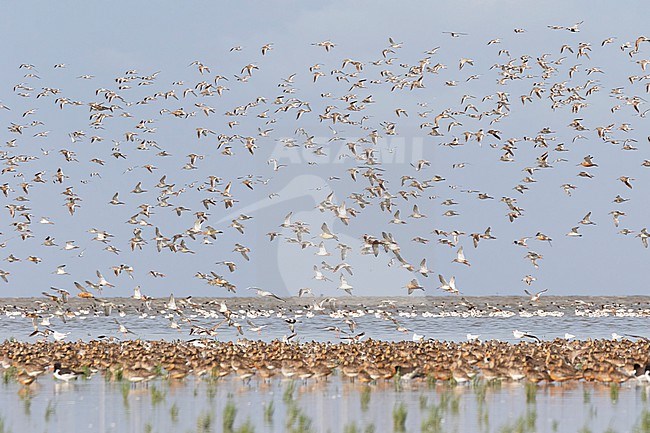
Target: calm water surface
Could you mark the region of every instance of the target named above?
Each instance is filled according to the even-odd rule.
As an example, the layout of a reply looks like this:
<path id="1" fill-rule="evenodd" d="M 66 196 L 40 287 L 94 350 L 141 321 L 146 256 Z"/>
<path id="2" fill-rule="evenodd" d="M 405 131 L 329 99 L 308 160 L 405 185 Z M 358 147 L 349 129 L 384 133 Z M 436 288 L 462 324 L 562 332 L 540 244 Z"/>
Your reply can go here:
<path id="1" fill-rule="evenodd" d="M 97 376 L 87 380 L 78 380 L 69 384 L 57 383 L 51 378 L 42 378 L 28 392 L 15 383 L 4 384 L 0 393 L 0 422 L 4 432 L 234 432 L 238 431 L 273 432 L 301 431 L 322 432 L 356 431 L 361 432 L 578 432 L 645 432 L 650 430 L 649 388 L 631 384 L 616 386 L 583 383 L 539 386 L 505 382 L 490 384 L 478 383 L 462 386 L 427 383 L 380 383 L 376 385 L 361 385 L 334 377 L 326 383 L 308 383 L 283 381 L 243 383 L 236 378 L 211 382 L 191 380 L 180 382 L 157 380 L 145 385 L 109 382 Z"/>

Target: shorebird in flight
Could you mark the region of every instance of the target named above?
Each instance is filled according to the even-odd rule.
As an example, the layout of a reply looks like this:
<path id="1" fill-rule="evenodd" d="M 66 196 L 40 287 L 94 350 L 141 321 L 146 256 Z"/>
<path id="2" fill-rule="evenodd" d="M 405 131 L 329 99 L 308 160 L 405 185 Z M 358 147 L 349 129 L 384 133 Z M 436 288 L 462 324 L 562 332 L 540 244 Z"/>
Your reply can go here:
<path id="1" fill-rule="evenodd" d="M 531 293 L 526 289 L 524 289 L 524 292 L 530 297 L 530 301 L 533 302 L 538 302 L 542 294 L 548 291 L 548 289 L 545 289 L 533 294 Z"/>
<path id="2" fill-rule="evenodd" d="M 416 279 L 412 279 L 406 286 L 408 293 L 408 295 L 410 295 L 416 290 L 420 290 L 424 291 L 424 287 L 420 285 Z"/>
<path id="3" fill-rule="evenodd" d="M 529 338 L 534 340 L 539 343 L 541 343 L 541 339 L 536 336 L 529 333 L 516 330 L 513 330 L 513 335 L 516 339 Z"/>
<path id="4" fill-rule="evenodd" d="M 452 276 L 449 281 L 448 283 L 443 276 L 439 274 L 439 278 L 441 285 L 439 288 L 444 291 L 446 291 L 453 294 L 459 294 L 459 292 L 456 287 L 455 278 L 455 276 Z"/>
<path id="5" fill-rule="evenodd" d="M 271 292 L 260 289 L 256 287 L 249 287 L 248 290 L 253 290 L 256 292 L 257 296 L 264 297 L 270 297 L 281 301 L 286 302 L 285 300 Z"/>

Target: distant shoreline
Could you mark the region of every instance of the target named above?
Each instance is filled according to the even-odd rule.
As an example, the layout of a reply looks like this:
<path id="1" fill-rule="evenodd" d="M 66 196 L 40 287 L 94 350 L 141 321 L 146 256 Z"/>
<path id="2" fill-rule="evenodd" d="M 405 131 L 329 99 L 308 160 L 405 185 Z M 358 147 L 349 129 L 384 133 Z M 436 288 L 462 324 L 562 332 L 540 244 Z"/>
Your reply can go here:
<path id="1" fill-rule="evenodd" d="M 650 296 L 644 295 L 616 296 L 582 296 L 578 295 L 564 296 L 542 296 L 539 301 L 533 302 L 526 296 L 422 296 L 418 297 L 396 296 L 361 296 L 317 297 L 311 296 L 282 298 L 282 301 L 274 299 L 255 297 L 187 297 L 175 295 L 176 302 L 192 304 L 219 304 L 223 302 L 234 308 L 239 306 L 254 307 L 285 306 L 296 306 L 303 307 L 323 302 L 329 306 L 332 302 L 337 306 L 377 306 L 381 305 L 408 306 L 444 305 L 467 306 L 474 305 L 478 307 L 488 304 L 499 306 L 523 305 L 544 308 L 561 306 L 565 307 L 570 304 L 588 304 L 601 305 L 618 304 L 650 307 Z M 86 299 L 70 296 L 67 303 L 72 306 L 77 306 L 101 304 L 139 305 L 145 301 L 128 297 L 107 297 L 101 296 Z M 6 297 L 0 298 L 0 306 L 24 306 L 37 302 L 54 304 L 53 300 L 43 297 Z M 169 296 L 149 299 L 152 306 L 161 306 L 169 301 Z"/>

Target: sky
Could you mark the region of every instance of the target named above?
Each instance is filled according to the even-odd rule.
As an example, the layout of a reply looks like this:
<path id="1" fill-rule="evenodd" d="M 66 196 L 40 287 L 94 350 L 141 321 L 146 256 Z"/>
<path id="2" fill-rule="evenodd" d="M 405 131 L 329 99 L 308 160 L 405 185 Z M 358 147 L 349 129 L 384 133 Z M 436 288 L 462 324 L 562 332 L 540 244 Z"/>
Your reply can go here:
<path id="1" fill-rule="evenodd" d="M 650 169 L 640 164 L 649 158 L 646 119 L 646 82 L 640 62 L 648 57 L 650 43 L 641 43 L 638 54 L 620 46 L 644 34 L 642 3 L 632 2 L 624 9 L 611 2 L 516 2 L 449 2 L 424 5 L 419 2 L 161 2 L 156 8 L 125 2 L 25 2 L 14 3 L 0 18 L 4 60 L 0 66 L 0 104 L 0 141 L 3 163 L 15 156 L 35 156 L 0 176 L 0 182 L 10 188 L 0 211 L 0 270 L 7 272 L 8 283 L 0 281 L 0 296 L 36 296 L 54 286 L 78 294 L 73 282 L 98 282 L 97 270 L 115 287 L 106 287 L 96 296 L 130 296 L 137 285 L 148 296 L 231 296 L 225 288 L 212 286 L 194 275 L 214 272 L 236 286 L 238 297 L 254 294 L 248 287 L 260 287 L 282 296 L 296 295 L 301 287 L 326 296 L 347 296 L 338 288 L 343 274 L 356 295 L 405 295 L 408 282 L 415 277 L 425 290 L 415 295 L 440 295 L 438 274 L 454 278 L 462 295 L 505 295 L 548 289 L 551 295 L 607 295 L 646 294 L 644 268 L 650 253 L 635 235 L 650 222 L 645 199 Z M 369 196 L 366 161 L 354 157 L 347 144 L 356 141 L 358 150 L 374 148 L 378 171 L 393 197 L 391 212 L 380 210 L 380 199 Z M 380 239 L 388 231 L 400 245 L 400 255 L 416 269 L 426 257 L 429 277 L 402 268 L 392 253 L 361 254 L 364 234 Z M 439 71 L 422 73 L 424 88 L 395 89 L 389 80 L 414 81 L 419 75 L 404 75 L 426 57 L 429 67 L 444 65 Z M 304 248 L 288 241 L 294 234 L 281 226 L 287 213 L 310 228 L 304 239 L 315 244 Z M 167 238 L 179 233 L 192 253 L 156 251 L 155 227 Z M 188 237 L 199 210 L 209 214 L 203 224 L 224 232 L 203 244 L 204 234 Z M 553 109 L 549 96 L 555 84 L 584 105 L 574 114 L 569 103 Z M 316 208 L 332 193 L 333 203 L 357 210 L 347 226 L 331 211 Z M 528 67 L 519 77 L 499 84 L 501 64 L 521 65 L 523 56 L 529 56 Z M 116 106 L 97 129 L 90 124 L 90 102 Z M 222 193 L 207 191 L 208 176 L 220 177 L 218 192 L 231 182 L 234 207 L 225 209 Z M 342 262 L 337 243 L 352 247 L 346 259 L 353 273 L 323 271 L 323 259 L 333 267 Z M 445 179 L 421 191 L 401 184 L 402 176 L 411 176 L 421 183 L 438 175 Z M 440 243 L 433 230 L 465 232 L 453 247 Z M 516 199 L 523 215 L 510 223 L 502 196 Z M 552 167 L 534 171 L 533 182 L 521 182 L 545 151 Z M 496 122 L 497 91 L 507 93 L 509 112 Z M 219 147 L 219 135 L 256 138 L 252 156 L 238 137 Z M 440 138 L 428 135 L 435 116 L 444 111 L 459 113 L 440 121 Z M 199 82 L 225 86 L 221 95 L 200 96 Z M 327 111 L 348 114 L 354 125 L 320 119 Z M 81 199 L 73 216 L 65 206 L 67 186 Z M 159 181 L 164 174 L 171 189 L 166 199 L 172 206 L 161 207 Z M 499 139 L 491 135 L 465 142 L 464 132 L 498 130 Z M 481 240 L 475 249 L 469 233 L 483 233 L 488 226 L 496 240 Z M 508 139 L 516 140 L 513 162 L 500 161 Z M 145 204 L 151 205 L 151 215 L 135 217 L 146 226 L 126 223 Z M 140 229 L 146 246 L 130 251 L 134 229 Z M 108 244 L 93 240 L 92 228 L 114 235 Z M 133 279 L 124 272 L 115 277 L 111 268 L 123 264 L 134 268 Z M 242 234 L 230 225 L 240 214 L 248 215 Z M 451 262 L 461 245 L 471 266 Z M 547 149 L 525 139 L 537 137 L 546 127 Z M 318 237 L 325 222 L 340 241 Z M 23 215 L 10 216 L 8 206 L 22 205 L 30 209 Z M 537 270 L 525 256 L 530 250 L 542 255 Z M 250 249 L 250 262 L 233 250 L 237 243 Z M 541 98 L 520 102 L 535 87 L 542 89 Z M 590 43 L 589 58 L 577 55 L 580 43 Z M 116 77 L 139 76 L 120 90 Z M 539 57 L 556 70 L 544 78 Z M 596 128 L 615 124 L 605 135 L 611 143 L 598 136 Z M 362 193 L 369 204 L 362 208 L 350 196 Z M 408 218 L 415 203 L 427 218 Z M 58 168 L 67 176 L 61 184 L 51 182 Z M 578 167 L 588 154 L 599 167 Z M 330 52 L 314 44 L 328 40 L 336 44 Z M 230 116 L 224 114 L 247 105 L 246 115 Z M 609 212 L 625 212 L 617 228 Z M 314 265 L 331 281 L 314 280 Z M 58 89 L 59 93 L 36 98 L 43 88 Z M 357 72 L 344 58 L 364 63 L 362 71 Z M 176 117 L 166 112 L 180 109 L 195 116 Z M 389 223 L 397 209 L 406 224 Z M 258 66 L 244 82 L 243 66 Z M 107 102 L 103 88 L 123 98 Z M 11 123 L 25 126 L 22 135 L 9 130 Z M 396 135 L 386 134 L 385 123 L 395 123 Z M 206 210 L 201 201 L 210 196 L 217 202 Z M 553 239 L 551 243 L 534 239 L 538 231 Z M 571 27 L 580 22 L 578 33 L 547 26 Z M 576 118 L 586 129 L 580 132 L 569 126 Z M 108 205 L 116 191 L 124 205 Z M 238 268 L 232 273 L 220 261 L 233 261 Z M 55 98 L 81 102 L 58 107 Z M 196 127 L 215 133 L 197 139 Z M 589 211 L 594 225 L 578 224 Z M 315 255 L 322 241 L 330 256 Z M 527 274 L 536 279 L 530 288 L 521 281 Z M 359 111 L 348 110 L 350 100 L 365 107 Z M 73 142 L 69 134 L 81 130 L 86 135 Z M 52 236 L 57 246 L 42 246 L 45 237 Z M 19 228 L 27 229 L 33 236 L 22 241 Z M 528 249 L 512 242 L 528 236 Z M 617 178 L 633 177 L 631 190 Z M 561 188 L 566 182 L 575 186 L 570 196 Z M 582 237 L 565 236 L 576 225 Z M 52 274 L 63 263 L 68 276 Z M 215 110 L 206 117 L 196 103 Z M 146 193 L 130 193 L 139 181 Z M 355 182 L 348 172 L 353 168 L 361 170 Z M 411 241 L 417 236 L 429 239 L 428 245 Z M 61 249 L 71 239 L 79 249 Z M 120 250 L 119 255 L 103 249 L 109 244 Z M 137 132 L 134 142 L 126 139 L 125 132 Z M 523 194 L 513 189 L 517 184 L 529 187 Z M 275 172 L 270 158 L 285 166 Z M 316 63 L 323 75 L 313 82 Z M 612 204 L 618 194 L 631 200 Z M 60 150 L 75 152 L 68 162 Z M 149 131 L 134 128 L 143 119 Z M 189 154 L 199 155 L 187 170 Z M 224 146 L 231 146 L 233 156 L 223 155 Z M 429 163 L 419 171 L 415 167 L 421 159 Z M 370 142 L 371 131 L 377 131 L 377 144 Z M 311 109 L 296 120 L 297 109 Z M 638 113 L 629 101 L 638 96 Z M 478 200 L 478 191 L 495 198 Z M 177 217 L 176 206 L 190 209 Z M 282 234 L 269 242 L 268 231 Z M 42 259 L 36 264 L 26 260 L 30 255 Z M 285 147 L 286 139 L 294 140 L 297 147 Z M 457 139 L 463 146 L 442 146 Z M 420 193 L 402 198 L 398 191 Z M 41 171 L 44 184 L 32 180 Z M 178 99 L 163 97 L 172 89 Z M 587 170 L 593 179 L 576 176 Z M 38 223 L 45 216 L 55 224 Z M 458 67 L 463 57 L 473 62 Z M 554 150 L 562 142 L 567 152 Z M 442 216 L 451 209 L 459 216 Z M 445 199 L 459 204 L 445 207 Z M 252 180 L 252 190 L 241 181 Z M 465 33 L 456 38 L 445 32 Z M 623 150 L 626 143 L 638 150 Z M 127 158 L 114 158 L 115 150 Z"/>

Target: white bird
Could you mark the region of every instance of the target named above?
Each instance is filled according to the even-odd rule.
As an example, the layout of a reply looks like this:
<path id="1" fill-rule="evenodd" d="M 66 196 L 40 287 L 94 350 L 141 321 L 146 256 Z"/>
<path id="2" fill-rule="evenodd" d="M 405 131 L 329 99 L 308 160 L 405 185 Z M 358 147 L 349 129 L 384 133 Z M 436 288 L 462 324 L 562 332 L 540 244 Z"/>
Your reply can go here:
<path id="1" fill-rule="evenodd" d="M 645 382 L 646 384 L 650 383 L 650 371 L 646 365 L 646 370 L 641 374 L 636 376 L 636 379 L 640 382 Z"/>
<path id="2" fill-rule="evenodd" d="M 319 244 L 319 248 L 318 252 L 315 253 L 315 255 L 320 256 L 330 256 L 330 255 L 329 251 L 328 253 L 325 247 L 324 242 L 322 242 Z"/>
<path id="3" fill-rule="evenodd" d="M 393 219 L 390 220 L 389 223 L 396 224 L 406 224 L 406 221 L 400 219 L 400 212 L 399 210 L 395 212 Z"/>
<path id="4" fill-rule="evenodd" d="M 462 264 L 464 264 L 468 266 L 471 266 L 469 262 L 466 259 L 463 252 L 463 248 L 461 247 L 460 247 L 457 252 L 457 257 L 451 262 L 456 262 Z"/>
<path id="5" fill-rule="evenodd" d="M 456 287 L 455 280 L 455 276 L 452 276 L 448 283 L 443 276 L 439 274 L 439 279 L 441 284 L 440 289 L 454 294 L 458 294 L 459 292 Z"/>
<path id="6" fill-rule="evenodd" d="M 315 275 L 313 278 L 321 281 L 333 281 L 328 278 L 320 271 L 316 265 L 314 265 L 313 268 Z"/>
<path id="7" fill-rule="evenodd" d="M 420 266 L 418 270 L 418 272 L 424 276 L 424 277 L 428 277 L 428 273 L 432 271 L 431 270 L 427 268 L 426 262 L 426 258 L 421 261 Z"/>
<path id="8" fill-rule="evenodd" d="M 537 342 L 541 342 L 541 340 L 537 337 L 533 335 L 526 332 L 522 332 L 517 330 L 513 330 L 513 336 L 518 339 L 526 338 L 530 338 L 536 340 Z"/>
<path id="9" fill-rule="evenodd" d="M 333 239 L 338 240 L 338 236 L 332 233 L 331 232 L 327 225 L 327 223 L 323 223 L 321 227 L 322 232 L 318 235 L 323 239 L 327 240 L 329 239 Z"/>
<path id="10" fill-rule="evenodd" d="M 115 323 L 118 324 L 119 328 L 119 332 L 125 335 L 129 333 L 134 334 L 134 333 L 127 328 L 116 319 L 114 319 Z"/>
<path id="11" fill-rule="evenodd" d="M 413 212 L 409 217 L 418 219 L 421 218 L 426 218 L 427 216 L 423 214 L 421 214 L 419 210 L 418 205 L 414 205 L 413 208 Z"/>
<path id="12" fill-rule="evenodd" d="M 71 241 L 66 241 L 66 245 L 62 248 L 67 251 L 80 248 L 78 247 L 80 246 L 74 245 L 74 243 L 76 241 L 73 240 Z"/>
<path id="13" fill-rule="evenodd" d="M 344 277 L 343 275 L 340 275 L 340 284 L 338 288 L 339 289 L 344 291 L 351 295 L 352 295 L 353 286 L 350 285 Z"/>
<path id="14" fill-rule="evenodd" d="M 287 228 L 291 226 L 291 219 L 293 212 L 289 212 L 285 217 L 284 221 L 280 226 L 280 227 Z"/>
<path id="15" fill-rule="evenodd" d="M 579 226 L 574 226 L 576 227 L 572 227 L 570 232 L 567 233 L 566 236 L 571 237 L 583 237 L 581 236 L 583 235 L 578 232 L 579 228 Z"/>
<path id="16" fill-rule="evenodd" d="M 246 319 L 247 324 L 251 327 L 248 329 L 252 332 L 256 332 L 259 334 L 257 335 L 261 334 L 261 331 L 268 325 L 255 325 L 250 319 Z"/>
<path id="17" fill-rule="evenodd" d="M 62 368 L 60 362 L 55 362 L 53 372 L 53 377 L 58 380 L 64 381 L 66 383 L 73 379 L 75 379 L 79 376 L 83 374 L 83 373 L 76 372 L 67 368 Z"/>
<path id="18" fill-rule="evenodd" d="M 548 291 L 548 289 L 545 289 L 533 294 L 531 294 L 528 290 L 524 289 L 524 292 L 528 295 L 530 296 L 530 301 L 533 302 L 537 302 L 540 298 L 542 294 Z"/>
<path id="19" fill-rule="evenodd" d="M 309 294 L 313 296 L 312 289 L 310 288 L 300 288 L 298 292 L 298 297 L 301 297 Z"/>
<path id="20" fill-rule="evenodd" d="M 176 303 L 175 298 L 173 294 L 170 294 L 170 296 L 167 303 L 165 304 L 164 305 L 166 309 L 173 310 L 173 311 L 178 310 L 177 304 Z"/>
<path id="21" fill-rule="evenodd" d="M 57 275 L 70 275 L 65 270 L 66 265 L 64 263 L 63 265 L 59 265 L 56 269 L 55 273 L 54 271 L 53 273 Z"/>
<path id="22" fill-rule="evenodd" d="M 588 212 L 579 223 L 583 225 L 595 225 L 597 224 L 590 220 L 591 214 L 591 212 Z"/>
<path id="23" fill-rule="evenodd" d="M 101 287 L 107 286 L 105 287 L 112 287 L 114 288 L 115 286 L 107 281 L 103 275 L 101 274 L 99 270 L 98 271 L 97 269 L 96 274 L 99 279 L 99 282 L 96 284 Z"/>
<path id="24" fill-rule="evenodd" d="M 536 278 L 530 275 L 526 275 L 522 280 L 523 282 L 529 286 L 535 281 L 536 281 Z"/>
<path id="25" fill-rule="evenodd" d="M 281 301 L 286 302 L 285 300 L 276 295 L 271 292 L 260 289 L 256 287 L 249 287 L 248 290 L 255 290 L 257 295 L 263 297 L 271 297 Z"/>
<path id="26" fill-rule="evenodd" d="M 53 338 L 57 341 L 61 341 L 65 339 L 70 333 L 71 332 L 63 333 L 59 332 L 54 330 L 52 330 L 52 334 Z"/>
<path id="27" fill-rule="evenodd" d="M 142 295 L 140 286 L 139 285 L 134 288 L 134 292 L 132 298 L 138 300 L 139 300 L 143 299 L 143 295 Z"/>

